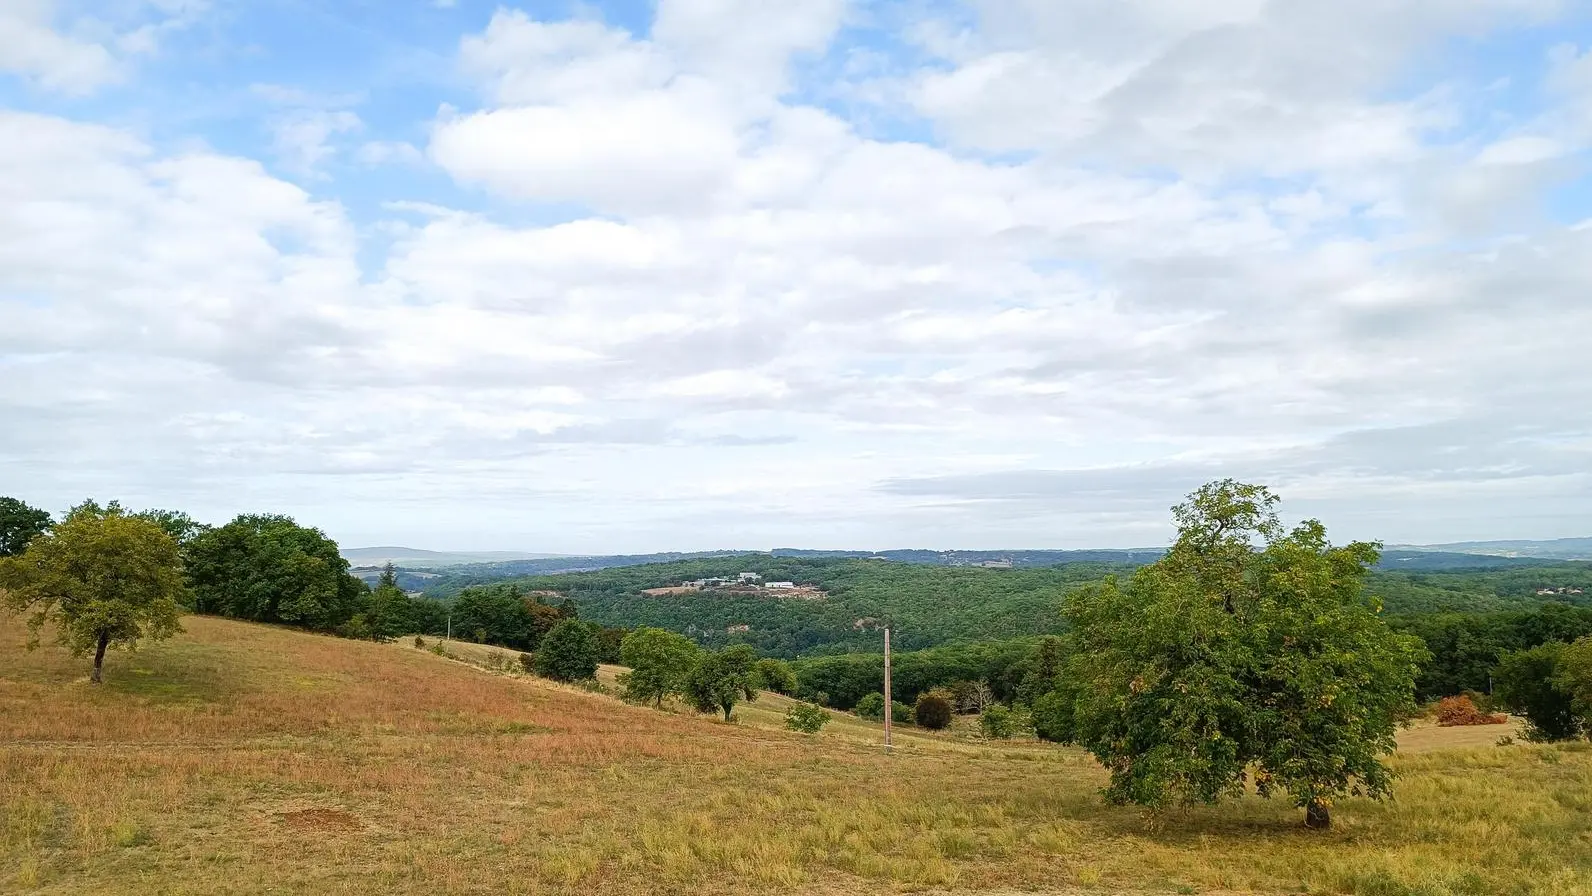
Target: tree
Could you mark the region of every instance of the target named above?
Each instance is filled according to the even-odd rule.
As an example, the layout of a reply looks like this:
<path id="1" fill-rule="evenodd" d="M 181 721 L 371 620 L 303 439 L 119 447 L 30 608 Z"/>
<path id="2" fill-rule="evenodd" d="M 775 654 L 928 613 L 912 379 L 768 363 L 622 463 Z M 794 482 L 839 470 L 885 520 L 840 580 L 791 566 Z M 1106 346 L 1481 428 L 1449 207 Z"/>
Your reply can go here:
<path id="1" fill-rule="evenodd" d="M 360 616 L 369 638 L 380 641 L 385 641 L 417 630 L 417 620 L 409 597 L 397 583 L 396 571 L 392 563 L 388 563 L 366 601 L 364 609 Z"/>
<path id="2" fill-rule="evenodd" d="M 686 680 L 686 694 L 698 711 L 705 713 L 722 712 L 726 722 L 731 719 L 734 707 L 746 693 L 756 694 L 756 688 L 751 679 L 751 664 L 745 662 L 743 655 L 733 647 L 723 651 L 702 655 Z"/>
<path id="3" fill-rule="evenodd" d="M 791 730 L 809 734 L 817 734 L 830 720 L 830 714 L 818 706 L 808 703 L 800 703 L 787 709 L 785 719 L 785 726 Z"/>
<path id="4" fill-rule="evenodd" d="M 1010 739 L 1016 734 L 1019 724 L 1019 720 L 1011 709 L 1001 704 L 996 703 L 988 706 L 980 716 L 979 723 L 982 734 L 988 739 Z"/>
<path id="5" fill-rule="evenodd" d="M 884 719 L 885 709 L 885 702 L 881 693 L 870 693 L 859 700 L 853 709 L 854 714 L 863 720 L 880 722 Z"/>
<path id="6" fill-rule="evenodd" d="M 32 634 L 29 648 L 36 647 L 43 626 L 54 626 L 57 640 L 76 656 L 94 652 L 92 683 L 100 683 L 105 653 L 111 647 L 135 649 L 140 639 L 161 640 L 179 631 L 179 602 L 183 594 L 181 563 L 176 542 L 156 524 L 118 512 L 80 510 L 70 513 L 52 532 L 35 537 L 21 555 L 0 560 L 0 589 L 12 610 L 29 614 L 27 622 Z"/>
<path id="7" fill-rule="evenodd" d="M 1582 720 L 1576 711 L 1573 694 L 1567 689 L 1559 688 L 1560 663 L 1569 648 L 1561 642 L 1553 641 L 1529 649 L 1505 654 L 1494 672 L 1495 698 L 1502 707 L 1527 718 L 1527 738 L 1537 741 L 1573 740 L 1583 732 Z"/>
<path id="8" fill-rule="evenodd" d="M 1414 678 L 1425 653 L 1418 639 L 1395 634 L 1379 619 L 1380 603 L 1365 594 L 1364 581 L 1379 552 L 1371 543 L 1332 547 L 1321 524 L 1313 519 L 1285 532 L 1274 511 L 1278 499 L 1264 487 L 1227 480 L 1206 485 L 1173 510 L 1180 534 L 1165 558 L 1138 571 L 1124 588 L 1115 578 L 1075 593 L 1066 610 L 1072 626 L 1071 673 L 1077 688 L 1073 709 L 1074 737 L 1110 770 L 1107 799 L 1159 809 L 1218 801 L 1241 793 L 1251 768 L 1260 794 L 1287 793 L 1306 813 L 1307 827 L 1329 827 L 1331 801 L 1344 792 L 1380 799 L 1390 794 L 1391 774 L 1379 757 L 1393 750 L 1396 727 L 1413 711 Z"/>
<path id="9" fill-rule="evenodd" d="M 721 659 L 729 673 L 739 680 L 743 698 L 747 702 L 754 702 L 759 694 L 760 677 L 756 670 L 758 658 L 754 649 L 748 645 L 738 644 L 724 648 L 720 653 Z"/>
<path id="10" fill-rule="evenodd" d="M 33 507 L 18 499 L 10 497 L 0 497 L 0 557 L 20 555 L 28 546 L 32 539 L 49 531 L 52 525 L 51 515 L 46 511 Z"/>
<path id="11" fill-rule="evenodd" d="M 347 561 L 341 557 L 337 544 L 318 529 L 300 526 L 289 517 L 272 515 L 244 515 L 223 526 L 197 533 L 185 548 L 185 560 L 195 611 L 269 623 L 282 623 L 329 632 L 347 623 L 357 613 L 368 590 L 363 582 L 349 574 Z"/>
<path id="12" fill-rule="evenodd" d="M 1031 710 L 1036 736 L 1041 740 L 1059 743 L 1073 743 L 1075 736 L 1073 712 L 1076 695 L 1069 690 L 1059 689 L 1042 695 L 1033 701 Z"/>
<path id="13" fill-rule="evenodd" d="M 952 703 L 949 697 L 939 691 L 930 691 L 920 695 L 914 708 L 914 718 L 918 726 L 932 730 L 940 730 L 949 726 L 952 718 Z"/>
<path id="14" fill-rule="evenodd" d="M 621 641 L 620 656 L 622 663 L 631 669 L 621 677 L 625 699 L 637 702 L 651 702 L 659 708 L 666 697 L 684 693 L 686 682 L 696 663 L 700 650 L 694 642 L 680 634 L 656 628 L 642 627 L 631 632 Z"/>
<path id="15" fill-rule="evenodd" d="M 755 669 L 762 688 L 775 693 L 789 696 L 795 693 L 798 685 L 796 676 L 790 665 L 782 660 L 767 658 L 756 661 Z"/>
<path id="16" fill-rule="evenodd" d="M 588 680 L 595 677 L 597 668 L 597 644 L 590 625 L 573 619 L 566 619 L 553 627 L 542 641 L 536 654 L 536 671 L 544 677 L 567 682 Z"/>
<path id="17" fill-rule="evenodd" d="M 1581 722 L 1583 732 L 1592 737 L 1592 636 L 1579 640 L 1565 648 L 1556 665 L 1554 683 L 1557 689 L 1571 697 L 1572 707 Z"/>

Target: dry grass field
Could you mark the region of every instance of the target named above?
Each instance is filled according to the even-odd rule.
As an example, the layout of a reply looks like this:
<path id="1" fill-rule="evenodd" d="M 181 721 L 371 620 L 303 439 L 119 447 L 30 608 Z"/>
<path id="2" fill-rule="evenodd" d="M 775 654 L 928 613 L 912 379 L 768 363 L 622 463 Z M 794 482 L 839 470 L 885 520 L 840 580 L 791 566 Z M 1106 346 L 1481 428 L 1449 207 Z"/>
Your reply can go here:
<path id="1" fill-rule="evenodd" d="M 869 893 L 906 891 L 1143 893 L 1592 894 L 1592 745 L 1492 747 L 1500 728 L 1409 731 L 1395 803 L 1340 803 L 1330 833 L 1305 832 L 1296 809 L 1258 799 L 1189 814 L 1151 832 L 1136 811 L 1100 804 L 1101 770 L 1080 751 L 1034 743 L 986 744 L 968 736 L 902 732 L 894 755 L 882 754 L 873 727 L 845 718 L 814 738 L 781 731 L 782 697 L 741 709 L 739 724 L 627 706 L 611 697 L 483 669 L 408 646 L 358 643 L 209 618 L 188 618 L 186 635 L 136 653 L 111 655 L 103 687 L 86 684 L 87 664 L 48 646 L 27 654 L 15 620 L 0 618 L 0 893 L 156 893 Z M 482 649 L 450 645 L 463 660 L 483 662 Z"/>

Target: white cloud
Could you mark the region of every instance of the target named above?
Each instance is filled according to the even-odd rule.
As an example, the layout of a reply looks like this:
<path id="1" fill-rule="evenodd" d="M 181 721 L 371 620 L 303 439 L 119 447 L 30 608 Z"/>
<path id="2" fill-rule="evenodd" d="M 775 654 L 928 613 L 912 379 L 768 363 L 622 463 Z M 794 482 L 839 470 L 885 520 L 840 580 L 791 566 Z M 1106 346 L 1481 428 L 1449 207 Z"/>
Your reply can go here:
<path id="1" fill-rule="evenodd" d="M 190 25 L 208 6 L 207 0 L 133 0 L 116 10 L 122 14 L 116 19 L 83 17 L 66 24 L 56 0 L 8 0 L 0 6 L 0 72 L 19 75 L 50 91 L 76 95 L 87 94 L 125 77 L 130 57 L 154 55 L 163 35 Z"/>
<path id="2" fill-rule="evenodd" d="M 664 1 L 645 35 L 586 19 L 550 23 L 506 11 L 460 44 L 460 67 L 479 89 L 480 108 L 439 113 L 424 153 L 468 191 L 440 197 L 416 170 L 390 172 L 381 220 L 363 220 L 241 157 L 169 151 L 121 131 L 34 114 L 0 117 L 0 364 L 0 444 L 0 470 L 62 496 L 129 482 L 171 505 L 299 510 L 344 536 L 559 550 L 613 550 L 791 543 L 851 546 L 1145 543 L 1157 539 L 1176 493 L 1211 475 L 1255 475 L 1341 515 L 1351 535 L 1396 539 L 1575 534 L 1592 422 L 1580 408 L 1591 384 L 1580 344 L 1592 329 L 1592 230 L 1566 228 L 1535 208 L 1587 142 L 1534 118 L 1465 133 L 1440 82 L 1392 93 L 1389 79 L 1438 39 L 1552 11 L 1528 2 L 1357 4 L 1341 20 L 1305 3 L 987 3 L 970 27 L 949 20 L 920 29 L 938 60 L 870 96 L 905 98 L 943 130 L 947 142 L 885 138 L 891 129 L 808 103 L 793 75 L 802 57 L 824 54 L 850 12 L 842 5 Z M 282 170 L 314 174 L 359 130 L 363 165 L 414 165 L 421 151 L 348 111 L 358 100 L 261 87 L 275 111 Z M 1556 56 L 1554 112 L 1576 101 L 1580 54 Z"/>

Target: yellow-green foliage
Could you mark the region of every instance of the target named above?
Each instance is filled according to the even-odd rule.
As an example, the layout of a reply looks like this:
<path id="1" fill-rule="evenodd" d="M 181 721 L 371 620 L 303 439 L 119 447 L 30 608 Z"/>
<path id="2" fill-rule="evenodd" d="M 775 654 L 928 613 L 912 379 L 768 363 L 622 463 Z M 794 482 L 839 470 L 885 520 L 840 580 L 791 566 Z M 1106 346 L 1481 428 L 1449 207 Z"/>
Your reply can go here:
<path id="1" fill-rule="evenodd" d="M 141 650 L 98 690 L 83 683 L 81 664 L 56 651 L 24 652 L 18 627 L 0 619 L 0 893 L 441 893 L 720 894 L 938 891 L 1173 892 L 1570 896 L 1592 891 L 1592 745 L 1449 748 L 1455 744 L 1490 744 L 1500 730 L 1420 728 L 1400 736 L 1413 752 L 1391 761 L 1399 776 L 1393 802 L 1342 801 L 1331 832 L 1307 833 L 1286 801 L 1243 800 L 1174 817 L 1152 831 L 1134 809 L 1107 807 L 1097 795 L 1106 775 L 1080 750 L 1023 740 L 985 742 L 956 724 L 945 734 L 898 728 L 893 755 L 879 749 L 880 727 L 842 714 L 811 737 L 782 730 L 789 699 L 766 694 L 738 709 L 740 724 L 635 706 L 558 683 L 477 668 L 490 648 L 456 644 L 457 661 L 399 644 L 355 642 L 230 621 L 189 617 L 186 636 Z"/>

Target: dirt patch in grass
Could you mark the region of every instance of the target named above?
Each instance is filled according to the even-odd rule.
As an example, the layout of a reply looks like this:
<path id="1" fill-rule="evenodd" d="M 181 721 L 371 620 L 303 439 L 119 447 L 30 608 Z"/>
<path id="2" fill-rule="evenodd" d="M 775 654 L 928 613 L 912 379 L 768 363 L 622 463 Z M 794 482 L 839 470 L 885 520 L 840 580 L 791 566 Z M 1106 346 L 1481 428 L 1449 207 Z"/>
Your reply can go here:
<path id="1" fill-rule="evenodd" d="M 359 819 L 350 813 L 335 809 L 323 808 L 313 808 L 298 811 L 282 813 L 278 816 L 285 825 L 295 830 L 336 833 L 352 833 L 364 830 L 365 826 Z"/>

